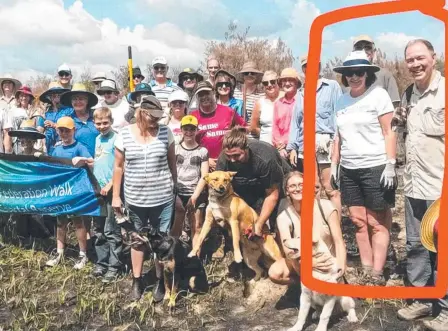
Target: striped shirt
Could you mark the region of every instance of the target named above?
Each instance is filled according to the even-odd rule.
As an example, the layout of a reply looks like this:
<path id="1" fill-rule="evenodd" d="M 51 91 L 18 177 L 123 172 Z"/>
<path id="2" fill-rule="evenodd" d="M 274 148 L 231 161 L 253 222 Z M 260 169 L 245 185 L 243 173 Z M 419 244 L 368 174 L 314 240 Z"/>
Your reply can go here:
<path id="1" fill-rule="evenodd" d="M 171 172 L 168 163 L 168 148 L 174 142 L 174 138 L 170 129 L 164 125 L 160 125 L 157 137 L 149 143 L 143 144 L 137 142 L 132 130 L 133 125 L 129 125 L 121 129 L 115 142 L 115 147 L 124 153 L 125 157 L 124 178 L 124 194 L 126 203 L 133 206 L 144 207 L 153 207 L 168 203 L 174 199 L 173 192 L 173 181 Z"/>
<path id="2" fill-rule="evenodd" d="M 256 93 L 250 94 L 246 94 L 246 116 L 245 120 L 249 125 L 250 121 L 253 109 L 254 109 L 255 101 L 264 96 L 264 93 L 254 92 Z M 243 100 L 243 92 L 239 89 L 235 89 L 233 96 L 234 98 Z"/>

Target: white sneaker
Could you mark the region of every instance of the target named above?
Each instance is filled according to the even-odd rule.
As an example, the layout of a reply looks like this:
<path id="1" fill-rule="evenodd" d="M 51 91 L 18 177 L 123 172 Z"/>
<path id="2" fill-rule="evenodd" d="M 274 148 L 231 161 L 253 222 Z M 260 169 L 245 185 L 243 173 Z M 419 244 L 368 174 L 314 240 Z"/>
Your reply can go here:
<path id="1" fill-rule="evenodd" d="M 74 269 L 79 270 L 83 269 L 88 262 L 88 260 L 87 256 L 83 255 L 85 256 L 79 256 L 77 261 L 74 266 Z"/>
<path id="2" fill-rule="evenodd" d="M 51 267 L 53 267 L 59 264 L 61 261 L 63 257 L 63 254 L 61 253 L 57 253 L 50 256 L 53 256 L 46 262 L 46 266 Z"/>

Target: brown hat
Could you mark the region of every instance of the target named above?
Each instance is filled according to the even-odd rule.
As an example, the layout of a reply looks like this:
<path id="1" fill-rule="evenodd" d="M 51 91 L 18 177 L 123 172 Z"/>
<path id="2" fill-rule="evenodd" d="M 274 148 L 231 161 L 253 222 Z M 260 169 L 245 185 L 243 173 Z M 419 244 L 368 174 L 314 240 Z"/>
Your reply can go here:
<path id="1" fill-rule="evenodd" d="M 259 84 L 264 73 L 258 70 L 254 61 L 248 61 L 243 64 L 243 68 L 240 71 L 237 76 L 238 81 L 243 82 L 244 82 L 244 74 L 247 73 L 255 73 L 256 75 L 256 79 L 255 84 Z"/>
<path id="2" fill-rule="evenodd" d="M 201 91 L 213 91 L 213 87 L 209 81 L 202 81 L 198 83 L 194 91 L 194 95 L 195 95 Z"/>
<path id="3" fill-rule="evenodd" d="M 144 110 L 147 110 L 149 114 L 155 117 L 159 118 L 163 117 L 164 113 L 163 108 L 159 100 L 154 96 L 150 95 L 147 95 L 142 97 L 142 99 L 140 103 L 135 105 L 136 108 L 140 108 Z"/>
<path id="4" fill-rule="evenodd" d="M 221 69 L 216 72 L 214 78 L 215 76 L 215 85 L 216 83 L 216 77 L 218 77 L 218 75 L 224 75 L 230 77 L 232 83 L 234 88 L 235 88 L 236 84 L 236 77 L 227 71 L 222 69 Z"/>

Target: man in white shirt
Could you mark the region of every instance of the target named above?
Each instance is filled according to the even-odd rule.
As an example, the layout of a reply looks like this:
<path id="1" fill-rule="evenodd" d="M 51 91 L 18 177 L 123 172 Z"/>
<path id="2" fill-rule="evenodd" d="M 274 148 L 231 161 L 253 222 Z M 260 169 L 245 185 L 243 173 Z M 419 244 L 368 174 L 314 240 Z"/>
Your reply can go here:
<path id="1" fill-rule="evenodd" d="M 111 109 L 113 120 L 112 128 L 116 131 L 125 126 L 129 124 L 124 117 L 129 110 L 129 105 L 125 98 L 119 98 L 119 91 L 116 86 L 116 82 L 111 79 L 106 79 L 102 81 L 100 88 L 96 92 L 105 99 L 101 101 L 94 108 L 107 107 Z"/>
<path id="2" fill-rule="evenodd" d="M 407 246 L 407 278 L 411 286 L 419 287 L 434 286 L 437 275 L 437 255 L 425 249 L 421 242 L 420 235 L 420 230 L 422 218 L 431 204 L 441 196 L 444 174 L 445 128 L 445 79 L 435 67 L 436 61 L 436 55 L 432 45 L 428 40 L 418 39 L 409 42 L 405 49 L 405 60 L 409 71 L 414 78 L 414 82 L 409 100 L 405 92 L 402 102 L 404 109 L 399 108 L 395 109 L 395 117 L 402 117 L 401 125 L 407 128 L 406 142 L 406 162 L 404 175 L 405 215 Z M 429 317 L 436 305 L 441 311 L 437 318 L 423 322 L 426 328 L 433 331 L 448 330 L 448 296 L 438 299 L 417 299 L 410 305 L 398 311 L 398 317 L 405 320 L 415 320 L 422 317 Z"/>

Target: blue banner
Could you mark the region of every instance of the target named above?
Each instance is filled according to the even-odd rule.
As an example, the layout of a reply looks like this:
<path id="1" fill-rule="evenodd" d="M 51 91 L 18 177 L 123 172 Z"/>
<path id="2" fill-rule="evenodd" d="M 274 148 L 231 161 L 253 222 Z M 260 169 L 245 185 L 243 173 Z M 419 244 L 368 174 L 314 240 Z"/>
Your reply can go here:
<path id="1" fill-rule="evenodd" d="M 4 154 L 0 154 L 0 213 L 27 214 L 35 214 L 56 216 L 63 215 L 105 216 L 104 201 L 99 193 L 100 189 L 97 181 L 88 167 L 77 168 L 72 165 L 71 160 L 44 156 L 38 158 L 31 156 Z"/>

